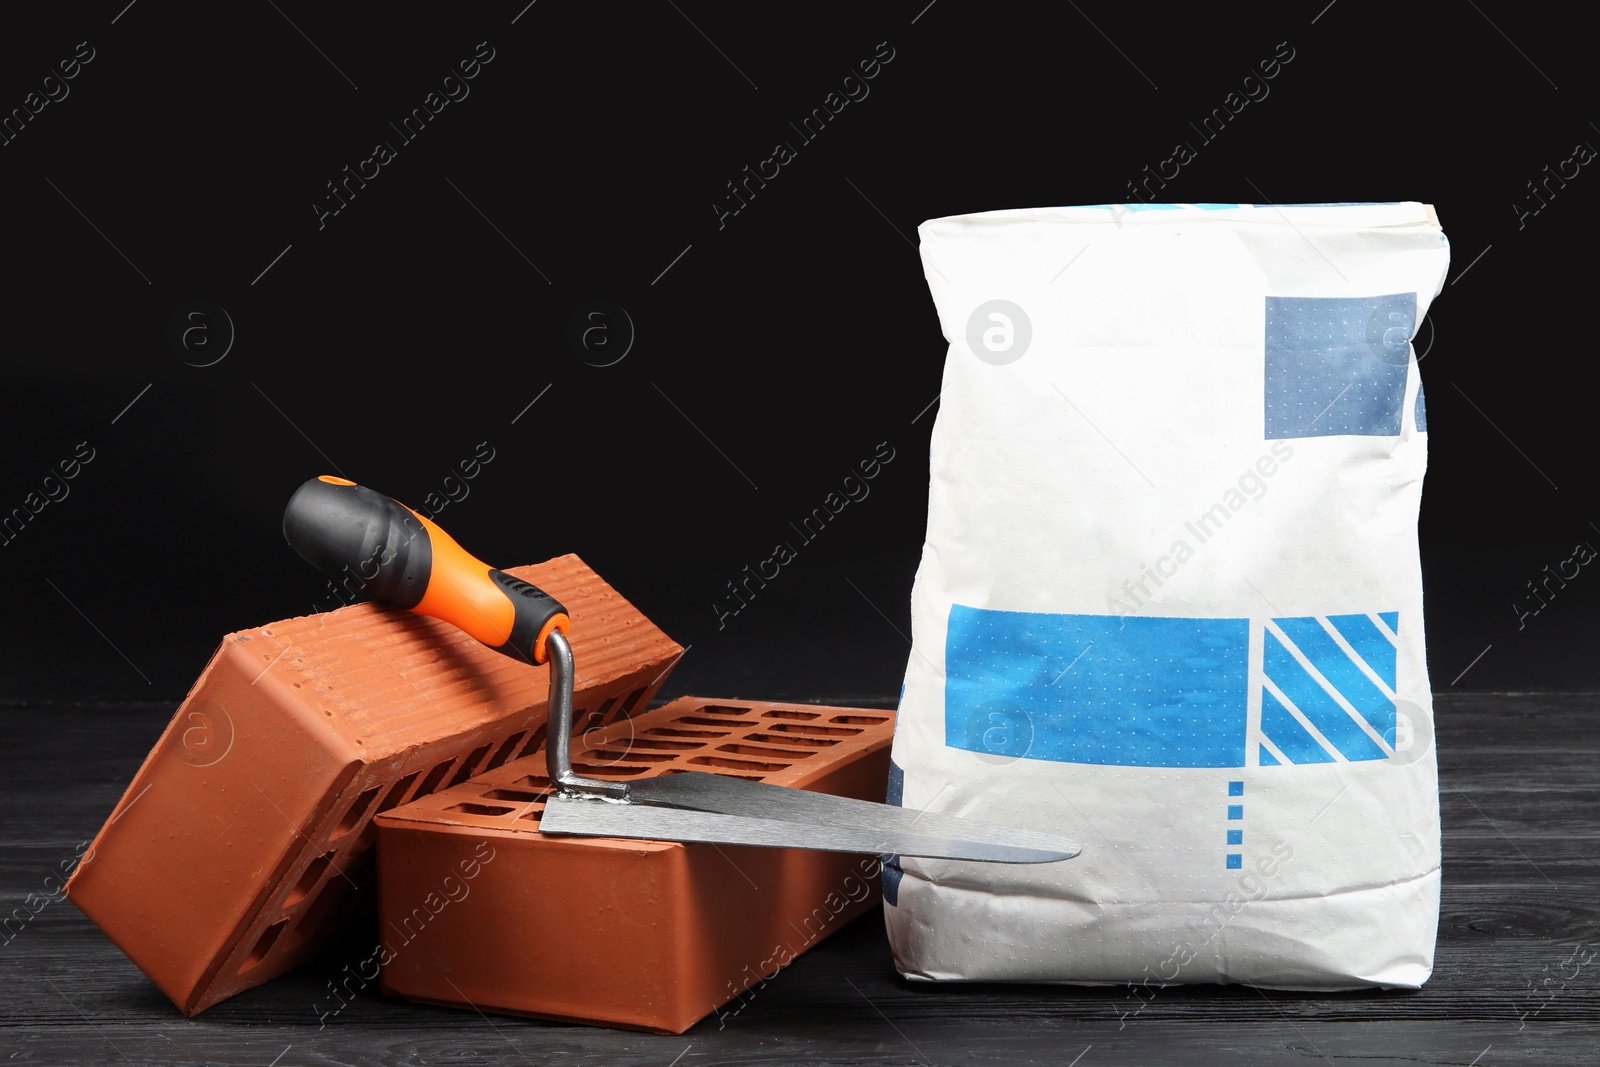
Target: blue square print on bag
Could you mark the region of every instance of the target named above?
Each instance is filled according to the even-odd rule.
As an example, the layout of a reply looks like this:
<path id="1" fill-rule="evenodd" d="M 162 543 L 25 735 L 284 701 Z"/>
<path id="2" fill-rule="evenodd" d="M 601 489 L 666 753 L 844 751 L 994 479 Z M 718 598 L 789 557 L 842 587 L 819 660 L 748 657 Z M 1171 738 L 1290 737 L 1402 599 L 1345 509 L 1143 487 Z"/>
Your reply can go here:
<path id="1" fill-rule="evenodd" d="M 1362 297 L 1267 297 L 1265 312 L 1265 439 L 1346 435 L 1395 436 L 1400 434 L 1411 339 L 1416 323 L 1416 293 Z"/>

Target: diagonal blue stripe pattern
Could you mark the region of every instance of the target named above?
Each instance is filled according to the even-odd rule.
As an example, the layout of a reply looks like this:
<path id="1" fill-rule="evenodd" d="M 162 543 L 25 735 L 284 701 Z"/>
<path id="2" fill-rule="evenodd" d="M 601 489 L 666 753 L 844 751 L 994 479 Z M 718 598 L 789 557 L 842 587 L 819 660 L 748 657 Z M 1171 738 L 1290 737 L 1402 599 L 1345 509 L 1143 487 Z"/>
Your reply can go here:
<path id="1" fill-rule="evenodd" d="M 1292 764 L 1325 763 L 1335 761 L 1271 693 L 1263 690 L 1262 697 L 1262 732 L 1285 756 Z M 1263 746 L 1261 753 L 1261 763 L 1270 765 L 1278 763 Z"/>
<path id="2" fill-rule="evenodd" d="M 1346 758 L 1352 761 L 1386 759 L 1386 754 L 1365 733 L 1334 699 L 1307 673 L 1272 633 L 1268 632 L 1265 636 L 1264 672 L 1317 730 Z"/>
<path id="3" fill-rule="evenodd" d="M 1360 669 L 1327 633 L 1315 617 L 1274 619 L 1275 623 L 1326 679 L 1363 717 L 1380 736 L 1392 736 L 1395 717 L 1395 705 Z"/>
<path id="4" fill-rule="evenodd" d="M 1327 616 L 1328 620 L 1374 672 L 1393 692 L 1396 682 L 1396 650 L 1394 645 L 1365 614 Z"/>

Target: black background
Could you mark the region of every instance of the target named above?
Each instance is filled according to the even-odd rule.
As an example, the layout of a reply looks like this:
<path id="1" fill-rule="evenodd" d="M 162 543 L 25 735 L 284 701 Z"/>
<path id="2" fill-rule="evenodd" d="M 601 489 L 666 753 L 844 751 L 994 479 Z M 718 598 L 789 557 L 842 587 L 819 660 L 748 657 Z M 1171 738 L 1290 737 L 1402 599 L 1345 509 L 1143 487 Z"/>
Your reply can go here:
<path id="1" fill-rule="evenodd" d="M 1420 335 L 1432 447 L 1421 528 L 1435 688 L 1592 688 L 1598 579 L 1584 572 L 1520 627 L 1515 603 L 1580 541 L 1600 542 L 1590 446 L 1591 183 L 1588 167 L 1519 219 L 1527 183 L 1599 139 L 1588 35 L 1525 6 L 1471 3 L 1418 10 L 1360 0 L 1180 14 L 1138 5 L 816 4 L 786 7 L 693 3 L 313 7 L 287 1 L 230 5 L 120 3 L 50 6 L 0 33 L 0 108 L 9 113 L 85 40 L 95 58 L 0 151 L 6 322 L 0 409 L 0 514 L 10 513 L 86 440 L 95 459 L 0 551 L 0 701 L 177 700 L 226 632 L 311 610 L 324 582 L 284 546 L 278 523 L 289 493 L 309 475 L 338 472 L 417 506 L 486 440 L 495 456 L 438 520 L 474 553 L 503 567 L 575 551 L 681 642 L 693 646 L 666 693 L 893 702 L 907 654 L 908 598 L 926 519 L 927 447 L 945 350 L 914 245 L 916 224 L 931 217 L 1002 208 L 1117 201 L 1285 41 L 1295 58 L 1160 194 L 1173 202 L 1425 201 L 1435 205 L 1453 249 L 1450 277 Z M 712 602 L 883 441 L 896 459 L 751 605 L 720 627 Z M 637 336 L 621 363 L 588 366 L 567 342 L 573 312 L 592 299 L 625 307 Z M 237 334 L 224 359 L 169 346 L 168 320 L 193 299 L 225 307 Z M 816 140 L 801 146 L 791 128 L 883 43 L 894 56 Z M 482 42 L 495 57 L 412 143 L 390 130 Z M 398 146 L 395 159 L 321 226 L 311 205 L 381 140 Z M 719 221 L 712 203 L 783 140 L 799 153 L 740 213 Z"/>
<path id="2" fill-rule="evenodd" d="M 86 441 L 95 458 L 0 550 L 1 811 L 0 912 L 21 905 L 97 826 L 224 633 L 311 610 L 325 585 L 281 540 L 281 509 L 306 477 L 339 472 L 419 507 L 485 441 L 495 456 L 438 520 L 475 554 L 504 567 L 575 551 L 690 650 L 663 693 L 893 704 L 907 656 L 908 601 L 927 516 L 927 450 L 945 350 L 915 247 L 917 224 L 932 217 L 1008 208 L 1115 202 L 1285 42 L 1295 57 L 1160 193 L 1169 202 L 1429 201 L 1452 244 L 1452 271 L 1418 337 L 1432 440 L 1421 522 L 1430 664 L 1436 691 L 1446 859 L 1437 975 L 1421 993 L 1271 994 L 1236 986 L 1162 990 L 907 984 L 896 975 L 877 920 L 859 921 L 799 959 L 726 1029 L 708 1020 L 682 1038 L 656 1038 L 388 1002 L 369 989 L 324 1033 L 309 1021 L 363 941 L 186 1021 L 76 909 L 57 902 L 0 953 L 9 999 L 0 1041 L 11 1060 L 46 1063 L 704 1062 L 999 1063 L 1586 1062 L 1600 1008 L 1592 967 L 1570 981 L 1570 962 L 1596 932 L 1592 696 L 1525 691 L 1599 689 L 1600 577 L 1585 569 L 1519 629 L 1528 584 L 1600 536 L 1593 498 L 1591 164 L 1537 203 L 1526 186 L 1600 138 L 1589 21 L 1572 11 L 1489 0 L 1414 6 L 1363 0 L 1201 8 L 1094 2 L 750 5 L 689 0 L 412 5 L 114 0 L 0 13 L 0 119 L 86 41 L 95 58 L 8 143 L 1 143 L 0 519 L 19 507 Z M 719 628 L 713 602 L 884 441 L 897 457 L 750 605 Z M 748 206 L 720 226 L 712 203 L 883 42 L 895 58 Z M 319 222 L 312 205 L 481 43 L 495 59 L 337 215 Z M 598 299 L 626 308 L 638 336 L 621 363 L 590 367 L 566 339 L 575 310 Z M 168 344 L 173 313 L 195 300 L 225 308 L 237 334 L 222 360 Z"/>

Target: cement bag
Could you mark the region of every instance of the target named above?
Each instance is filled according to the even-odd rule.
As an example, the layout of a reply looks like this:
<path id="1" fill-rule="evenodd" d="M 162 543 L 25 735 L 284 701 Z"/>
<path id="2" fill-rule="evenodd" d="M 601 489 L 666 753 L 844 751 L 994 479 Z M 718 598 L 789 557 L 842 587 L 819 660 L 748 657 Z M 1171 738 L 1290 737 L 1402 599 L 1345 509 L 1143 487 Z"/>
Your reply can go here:
<path id="1" fill-rule="evenodd" d="M 1438 914 L 1440 853 L 1437 785 L 1416 527 L 1426 456 L 1425 407 L 1412 339 L 1446 273 L 1449 247 L 1429 206 L 1403 203 L 1299 206 L 1143 205 L 1004 211 L 932 220 L 919 227 L 925 272 L 949 347 L 932 441 L 928 533 L 912 596 L 913 639 L 893 750 L 890 802 L 1066 834 L 1084 845 L 1077 860 L 1029 866 L 890 858 L 885 870 L 886 917 L 898 969 L 910 979 L 1086 982 L 1240 982 L 1283 988 L 1419 987 L 1431 973 Z"/>

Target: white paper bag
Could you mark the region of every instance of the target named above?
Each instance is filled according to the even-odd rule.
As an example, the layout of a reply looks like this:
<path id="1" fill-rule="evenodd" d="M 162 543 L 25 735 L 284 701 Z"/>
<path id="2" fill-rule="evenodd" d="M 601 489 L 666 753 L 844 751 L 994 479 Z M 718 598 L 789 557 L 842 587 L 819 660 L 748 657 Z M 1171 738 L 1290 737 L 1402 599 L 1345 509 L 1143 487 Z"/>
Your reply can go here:
<path id="1" fill-rule="evenodd" d="M 886 918 L 899 970 L 909 978 L 1097 983 L 1238 982 L 1285 988 L 1419 987 L 1430 975 L 1439 912 L 1439 820 L 1416 527 L 1427 440 L 1422 388 L 1411 341 L 1446 273 L 1449 247 L 1429 206 L 1404 203 L 1348 205 L 1126 205 L 990 212 L 928 221 L 919 228 L 925 271 L 949 347 L 932 443 L 928 533 L 912 597 L 913 639 L 893 752 L 890 802 L 1066 834 L 1084 845 L 1079 859 L 1040 866 L 905 859 L 885 865 Z"/>

